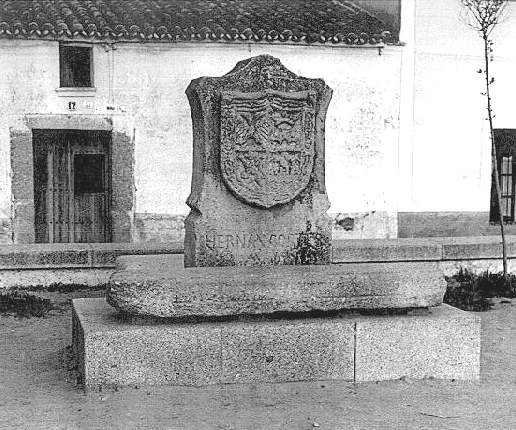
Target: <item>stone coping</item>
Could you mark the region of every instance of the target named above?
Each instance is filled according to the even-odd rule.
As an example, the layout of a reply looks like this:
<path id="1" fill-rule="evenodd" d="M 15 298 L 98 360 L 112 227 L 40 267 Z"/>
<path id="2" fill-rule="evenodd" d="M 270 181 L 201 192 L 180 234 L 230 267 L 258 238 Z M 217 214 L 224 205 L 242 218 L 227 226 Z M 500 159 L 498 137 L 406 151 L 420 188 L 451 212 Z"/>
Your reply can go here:
<path id="1" fill-rule="evenodd" d="M 447 261 L 489 259 L 501 259 L 501 240 L 499 236 L 483 236 L 479 237 L 408 238 L 396 239 L 334 240 L 332 263 L 346 263 L 404 261 Z M 114 268 L 117 257 L 127 255 L 183 254 L 183 242 L 167 242 L 165 243 L 99 243 L 77 244 L 30 244 L 0 245 L 0 270 L 21 270 L 59 268 Z M 516 235 L 507 236 L 508 258 L 516 258 Z"/>
<path id="2" fill-rule="evenodd" d="M 87 243 L 39 244 L 27 244 L 5 245 L 0 246 L 0 270 L 24 270 L 58 268 L 114 268 L 116 260 L 119 256 L 126 255 L 180 254 L 184 251 L 181 242 L 172 242 L 170 243 Z"/>
<path id="3" fill-rule="evenodd" d="M 478 236 L 474 237 L 406 238 L 393 239 L 334 240 L 332 262 L 339 263 L 374 262 L 399 261 L 443 261 L 489 259 L 500 259 L 502 255 L 501 238 L 497 236 Z M 516 235 L 506 237 L 508 258 L 516 258 Z"/>

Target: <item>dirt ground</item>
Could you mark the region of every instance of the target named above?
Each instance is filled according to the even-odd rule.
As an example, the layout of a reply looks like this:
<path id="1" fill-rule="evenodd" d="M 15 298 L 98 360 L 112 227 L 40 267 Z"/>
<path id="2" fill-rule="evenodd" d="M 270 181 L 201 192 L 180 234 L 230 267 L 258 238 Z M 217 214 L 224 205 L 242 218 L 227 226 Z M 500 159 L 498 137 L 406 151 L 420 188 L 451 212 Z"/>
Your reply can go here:
<path id="1" fill-rule="evenodd" d="M 0 429 L 266 429 L 516 429 L 516 299 L 509 303 L 497 303 L 493 310 L 479 314 L 482 319 L 482 343 L 481 382 L 470 383 L 434 380 L 403 380 L 375 383 L 315 382 L 212 386 L 200 388 L 181 387 L 126 389 L 86 394 L 76 385 L 70 369 L 71 316 L 69 298 L 99 296 L 102 292 L 77 292 L 72 294 L 38 293 L 60 304 L 61 309 L 52 311 L 47 317 L 24 319 L 12 316 L 0 315 Z"/>

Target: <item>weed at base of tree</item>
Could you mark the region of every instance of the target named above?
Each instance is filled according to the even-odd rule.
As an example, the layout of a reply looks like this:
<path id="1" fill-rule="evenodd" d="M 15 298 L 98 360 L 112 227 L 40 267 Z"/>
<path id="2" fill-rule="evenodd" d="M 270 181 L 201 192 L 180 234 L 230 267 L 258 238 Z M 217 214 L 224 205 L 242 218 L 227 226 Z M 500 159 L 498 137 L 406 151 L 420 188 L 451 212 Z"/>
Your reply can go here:
<path id="1" fill-rule="evenodd" d="M 476 274 L 466 269 L 461 268 L 457 274 L 446 278 L 448 284 L 446 292 L 443 299 L 443 302 L 463 310 L 470 311 L 485 311 L 491 309 L 492 305 L 490 298 L 497 297 L 516 298 L 516 275 L 510 273 L 506 283 L 503 274 L 499 273 L 491 273 L 488 271 Z"/>

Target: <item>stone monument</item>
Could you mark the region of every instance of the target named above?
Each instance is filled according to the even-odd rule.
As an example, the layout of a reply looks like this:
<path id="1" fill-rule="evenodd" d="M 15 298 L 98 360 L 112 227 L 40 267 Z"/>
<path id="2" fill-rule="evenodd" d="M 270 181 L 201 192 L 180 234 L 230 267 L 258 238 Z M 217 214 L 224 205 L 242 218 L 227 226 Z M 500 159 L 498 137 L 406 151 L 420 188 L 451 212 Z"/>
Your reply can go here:
<path id="1" fill-rule="evenodd" d="M 79 370 L 87 388 L 109 385 L 185 385 L 337 379 L 357 381 L 393 379 L 403 376 L 478 379 L 480 339 L 478 319 L 441 303 L 446 285 L 437 261 L 405 262 L 401 256 L 397 261 L 332 264 L 331 229 L 327 212 L 329 205 L 324 182 L 324 122 L 332 91 L 322 80 L 299 77 L 285 68 L 277 58 L 265 55 L 242 61 L 224 77 L 195 79 L 187 89 L 192 115 L 194 143 L 192 191 L 188 201 L 191 211 L 185 222 L 186 230 L 184 264 L 178 265 L 173 255 L 119 257 L 117 270 L 110 279 L 106 302 L 102 299 L 78 299 L 73 302 L 73 344 Z M 429 243 L 429 254 L 437 254 L 440 247 Z"/>
<path id="2" fill-rule="evenodd" d="M 186 92 L 191 105 L 194 141 L 192 190 L 187 202 L 192 209 L 185 222 L 185 266 L 271 265 L 278 264 L 328 264 L 330 259 L 331 225 L 326 212 L 329 206 L 324 179 L 324 130 L 325 118 L 332 91 L 322 80 L 302 78 L 287 70 L 276 58 L 264 55 L 239 62 L 231 72 L 220 78 L 202 78 L 192 81 Z M 313 245 L 311 249 L 303 248 L 303 239 Z"/>

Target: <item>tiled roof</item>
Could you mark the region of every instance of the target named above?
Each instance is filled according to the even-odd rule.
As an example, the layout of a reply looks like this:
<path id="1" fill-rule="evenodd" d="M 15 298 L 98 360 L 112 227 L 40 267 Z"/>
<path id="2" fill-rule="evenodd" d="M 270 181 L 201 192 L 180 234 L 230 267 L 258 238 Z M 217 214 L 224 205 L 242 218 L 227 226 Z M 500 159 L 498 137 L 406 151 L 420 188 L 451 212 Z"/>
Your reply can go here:
<path id="1" fill-rule="evenodd" d="M 0 0 L 0 38 L 63 39 L 91 39 L 101 41 L 210 41 L 328 43 L 358 45 L 388 43 L 397 41 L 397 34 L 387 25 L 350 1 L 341 0 L 117 0 Z"/>

